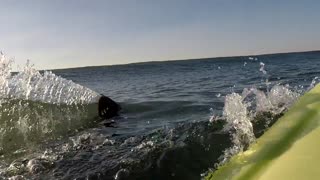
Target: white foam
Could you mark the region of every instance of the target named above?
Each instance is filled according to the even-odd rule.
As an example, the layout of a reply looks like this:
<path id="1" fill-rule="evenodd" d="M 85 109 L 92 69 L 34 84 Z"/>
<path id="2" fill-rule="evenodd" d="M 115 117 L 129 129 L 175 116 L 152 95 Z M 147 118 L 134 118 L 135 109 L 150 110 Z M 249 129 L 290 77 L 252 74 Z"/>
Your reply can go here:
<path id="1" fill-rule="evenodd" d="M 28 61 L 21 72 L 12 73 L 12 68 L 14 61 L 8 59 L 5 55 L 1 53 L 0 58 L 0 147 L 1 145 L 0 153 L 5 154 L 15 152 L 21 152 L 27 147 L 33 147 L 43 140 L 60 138 L 70 132 L 75 131 L 91 122 L 94 118 L 98 116 L 97 107 L 92 103 L 97 101 L 100 95 L 92 90 L 56 75 L 49 71 L 41 73 L 34 68 L 32 64 Z"/>
<path id="2" fill-rule="evenodd" d="M 97 101 L 99 94 L 95 92 L 90 89 L 75 83 L 70 80 L 65 79 L 49 71 L 45 71 L 44 73 L 41 73 L 35 69 L 32 64 L 28 61 L 22 71 L 12 76 L 12 69 L 13 61 L 6 58 L 5 55 L 1 54 L 0 63 L 0 98 L 5 99 L 9 98 L 37 101 L 48 103 L 57 104 L 86 104 L 91 103 Z"/>
<path id="3" fill-rule="evenodd" d="M 232 156 L 242 151 L 250 144 L 256 140 L 255 135 L 254 137 L 252 122 L 257 114 L 264 112 L 269 112 L 273 114 L 277 114 L 281 113 L 289 108 L 296 101 L 300 94 L 293 91 L 289 89 L 289 86 L 274 85 L 269 92 L 264 92 L 255 88 L 251 88 L 249 89 L 245 88 L 241 94 L 235 93 L 228 94 L 225 98 L 223 113 L 222 117 L 212 116 L 209 121 L 212 122 L 216 119 L 224 119 L 226 123 L 223 129 L 223 131 L 230 133 L 233 146 L 226 150 L 223 155 L 221 161 L 217 166 L 223 164 L 229 160 Z M 264 122 L 267 124 L 269 122 Z"/>

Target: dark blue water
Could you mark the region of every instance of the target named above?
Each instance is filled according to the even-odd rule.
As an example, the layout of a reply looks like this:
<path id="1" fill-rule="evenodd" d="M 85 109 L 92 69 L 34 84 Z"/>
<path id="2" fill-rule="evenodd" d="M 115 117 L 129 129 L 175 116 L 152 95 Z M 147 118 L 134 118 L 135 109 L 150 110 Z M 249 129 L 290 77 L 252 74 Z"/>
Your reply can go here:
<path id="1" fill-rule="evenodd" d="M 244 88 L 254 87 L 267 93 L 275 85 L 286 85 L 290 90 L 300 93 L 309 88 L 312 81 L 315 77 L 320 75 L 320 52 L 308 52 L 306 53 L 296 53 L 241 57 L 213 58 L 177 61 L 139 63 L 135 64 L 54 70 L 55 74 L 110 97 L 123 107 L 119 117 L 115 118 L 115 127 L 105 127 L 99 123 L 95 125 L 78 130 L 78 133 L 72 133 L 53 143 L 54 145 L 49 154 L 54 154 L 58 156 L 45 171 L 33 175 L 23 174 L 27 177 L 50 179 L 116 179 L 201 179 L 201 175 L 220 161 L 224 150 L 233 145 L 228 134 L 221 132 L 224 123 L 218 121 L 210 125 L 209 120 L 212 115 L 221 116 L 223 111 L 225 96 L 234 92 L 241 93 Z M 60 144 L 70 141 L 68 139 L 78 139 L 77 146 L 67 147 L 64 153 Z M 271 114 L 261 117 L 266 119 L 274 118 Z M 261 62 L 265 64 L 264 69 L 261 69 Z M 49 147 L 42 147 L 43 151 Z M 262 129 L 266 127 L 262 125 Z"/>
<path id="2" fill-rule="evenodd" d="M 155 62 L 123 65 L 60 70 L 54 71 L 54 73 L 108 96 L 120 103 L 123 107 L 123 115 L 129 119 L 120 125 L 130 128 L 134 128 L 128 131 L 138 131 L 156 127 L 167 126 L 176 122 L 195 121 L 207 121 L 211 113 L 209 108 L 213 108 L 214 113 L 221 113 L 223 106 L 224 96 L 233 92 L 240 92 L 245 88 L 255 86 L 262 89 L 266 88 L 265 81 L 267 78 L 272 84 L 280 84 L 284 85 L 288 84 L 293 88 L 300 86 L 309 86 L 313 78 L 319 75 L 320 71 L 318 68 L 320 64 L 320 52 L 306 53 L 282 54 L 274 55 L 256 56 L 257 60 L 251 60 L 246 57 L 214 58 L 210 59 L 201 59 L 181 61 Z M 265 63 L 266 75 L 259 71 L 261 62 Z"/>

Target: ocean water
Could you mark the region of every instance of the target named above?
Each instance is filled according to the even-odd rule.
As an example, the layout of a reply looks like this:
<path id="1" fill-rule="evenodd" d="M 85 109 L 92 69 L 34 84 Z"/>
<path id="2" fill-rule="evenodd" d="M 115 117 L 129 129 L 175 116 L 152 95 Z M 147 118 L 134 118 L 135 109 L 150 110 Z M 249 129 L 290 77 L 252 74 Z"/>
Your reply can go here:
<path id="1" fill-rule="evenodd" d="M 138 63 L 134 64 L 54 70 L 50 72 L 36 70 L 29 63 L 18 73 L 11 72 L 11 68 L 14 64 L 4 56 L 1 57 L 0 65 L 0 125 L 0 179 L 147 179 L 201 179 L 209 171 L 213 171 L 220 165 L 226 162 L 234 154 L 244 150 L 260 136 L 304 93 L 314 86 L 318 81 L 320 62 L 320 52 L 307 52 L 253 56 L 200 59 L 177 61 Z M 99 120 L 96 103 L 101 93 L 120 103 L 122 109 L 120 116 L 107 120 Z M 111 120 L 115 122 L 112 127 L 104 126 Z"/>

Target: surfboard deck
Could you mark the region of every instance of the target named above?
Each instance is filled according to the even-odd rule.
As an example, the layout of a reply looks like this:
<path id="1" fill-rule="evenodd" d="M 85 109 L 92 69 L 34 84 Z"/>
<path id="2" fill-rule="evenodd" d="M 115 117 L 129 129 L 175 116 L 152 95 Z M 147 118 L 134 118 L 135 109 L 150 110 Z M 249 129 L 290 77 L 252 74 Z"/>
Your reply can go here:
<path id="1" fill-rule="evenodd" d="M 223 180 L 227 179 L 238 180 L 251 180 L 256 179 L 269 180 L 271 179 L 276 180 L 280 179 L 283 180 L 320 179 L 320 105 L 320 85 L 318 85 L 304 95 L 303 95 L 289 111 L 281 118 L 263 135 L 253 144 L 249 147 L 247 151 L 240 153 L 232 158 L 229 162 L 222 166 L 212 173 L 209 173 L 205 179 L 210 180 Z"/>

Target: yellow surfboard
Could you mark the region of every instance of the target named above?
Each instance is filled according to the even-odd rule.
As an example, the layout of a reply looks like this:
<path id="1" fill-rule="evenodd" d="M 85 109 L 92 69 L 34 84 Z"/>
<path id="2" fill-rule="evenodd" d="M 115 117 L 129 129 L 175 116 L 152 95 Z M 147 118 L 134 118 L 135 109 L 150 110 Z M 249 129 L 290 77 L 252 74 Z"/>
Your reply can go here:
<path id="1" fill-rule="evenodd" d="M 210 180 L 224 180 L 228 179 L 235 180 L 293 180 L 316 180 L 320 179 L 320 85 L 318 85 L 300 98 L 297 103 L 264 134 L 258 139 L 256 143 L 252 144 L 247 151 L 240 153 L 232 158 L 229 162 L 219 168 L 214 172 L 209 174 L 205 179 Z"/>

